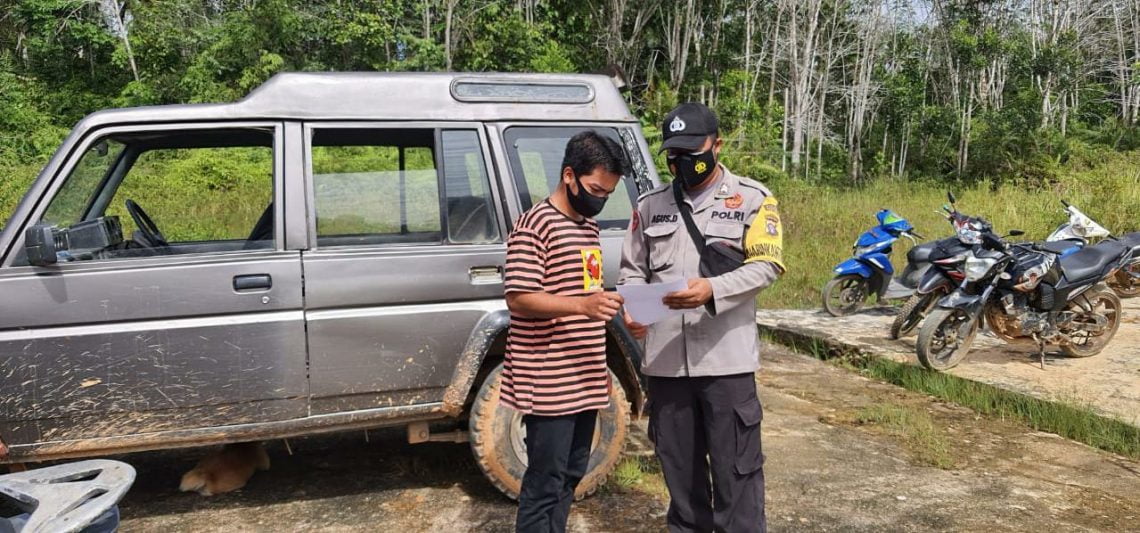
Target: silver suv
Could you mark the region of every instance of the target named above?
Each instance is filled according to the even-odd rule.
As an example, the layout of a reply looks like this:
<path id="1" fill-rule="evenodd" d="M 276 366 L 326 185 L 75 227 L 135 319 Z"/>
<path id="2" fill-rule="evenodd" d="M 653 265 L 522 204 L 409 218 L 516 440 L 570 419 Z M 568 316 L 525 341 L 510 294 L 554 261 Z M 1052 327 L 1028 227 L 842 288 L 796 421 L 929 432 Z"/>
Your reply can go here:
<path id="1" fill-rule="evenodd" d="M 659 182 L 638 122 L 609 78 L 583 75 L 291 73 L 277 75 L 237 103 L 165 106 L 101 111 L 82 119 L 39 176 L 0 234 L 0 454 L 2 464 L 285 437 L 404 424 L 411 442 L 469 440 L 482 470 L 503 493 L 517 495 L 526 460 L 520 416 L 498 405 L 498 385 L 508 318 L 502 291 L 505 239 L 515 219 L 557 184 L 565 143 L 575 132 L 592 128 L 624 145 L 635 170 L 600 214 L 607 283 L 617 280 L 621 242 L 636 196 Z M 611 407 L 600 416 L 589 472 L 578 489 L 582 495 L 595 490 L 618 461 L 632 412 L 640 412 L 643 396 L 635 370 L 641 350 L 620 323 L 609 327 L 609 360 L 614 379 Z"/>

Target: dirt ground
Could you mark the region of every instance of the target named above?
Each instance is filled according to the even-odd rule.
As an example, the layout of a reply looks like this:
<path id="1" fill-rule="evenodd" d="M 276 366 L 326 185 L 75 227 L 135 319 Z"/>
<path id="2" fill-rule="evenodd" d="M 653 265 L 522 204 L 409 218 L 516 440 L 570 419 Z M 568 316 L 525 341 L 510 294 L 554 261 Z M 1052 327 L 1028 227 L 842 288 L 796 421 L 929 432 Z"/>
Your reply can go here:
<path id="1" fill-rule="evenodd" d="M 758 383 L 765 408 L 764 433 L 770 531 L 1140 531 L 1140 464 L 1016 424 L 978 417 L 974 412 L 891 386 L 777 347 L 766 347 Z M 176 492 L 179 476 L 191 467 L 204 450 L 139 454 L 124 457 L 138 469 L 139 479 L 122 505 L 123 532 L 240 531 L 511 531 L 515 506 L 484 481 L 465 444 L 404 444 L 402 431 L 385 430 L 336 436 L 291 440 L 292 457 L 281 442 L 270 443 L 273 469 L 256 475 L 245 490 L 211 498 Z M 571 531 L 663 531 L 666 502 L 659 474 L 649 467 L 648 472 L 607 485 L 599 494 L 575 505 L 571 518 Z"/>

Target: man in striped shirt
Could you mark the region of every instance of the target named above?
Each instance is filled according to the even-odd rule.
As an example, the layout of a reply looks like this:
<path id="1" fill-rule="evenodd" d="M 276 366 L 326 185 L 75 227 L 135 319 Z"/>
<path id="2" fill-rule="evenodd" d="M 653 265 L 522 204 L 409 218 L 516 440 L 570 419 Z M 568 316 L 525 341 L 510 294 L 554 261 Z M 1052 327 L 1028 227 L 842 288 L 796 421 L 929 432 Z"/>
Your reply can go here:
<path id="1" fill-rule="evenodd" d="M 610 383 L 606 362 L 605 324 L 620 311 L 621 296 L 603 290 L 602 261 L 598 226 L 593 217 L 599 213 L 628 166 L 621 145 L 589 129 L 572 137 L 567 144 L 558 186 L 549 197 L 519 217 L 508 242 L 505 288 L 511 319 L 500 397 L 503 404 L 524 414 L 528 465 L 521 487 L 516 525 L 517 532 L 565 531 L 574 492 L 587 469 L 598 410 L 608 408 Z"/>

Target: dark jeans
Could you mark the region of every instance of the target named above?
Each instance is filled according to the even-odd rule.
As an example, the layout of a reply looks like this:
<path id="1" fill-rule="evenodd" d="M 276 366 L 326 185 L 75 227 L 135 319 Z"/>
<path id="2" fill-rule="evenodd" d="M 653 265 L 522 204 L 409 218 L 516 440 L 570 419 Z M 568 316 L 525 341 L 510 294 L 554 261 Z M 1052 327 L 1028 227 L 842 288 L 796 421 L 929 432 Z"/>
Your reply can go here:
<path id="1" fill-rule="evenodd" d="M 672 532 L 766 532 L 763 462 L 760 429 L 762 411 L 757 395 L 754 375 L 750 373 L 727 376 L 681 378 L 648 377 L 650 423 L 649 434 L 662 468 L 671 499 L 667 517 L 668 529 Z"/>
<path id="2" fill-rule="evenodd" d="M 587 471 L 597 415 L 597 410 L 589 410 L 577 414 L 558 416 L 525 415 L 523 419 L 527 430 L 526 442 L 528 465 L 522 481 L 516 524 L 516 532 L 537 533 L 566 532 L 568 517 L 576 488 Z"/>

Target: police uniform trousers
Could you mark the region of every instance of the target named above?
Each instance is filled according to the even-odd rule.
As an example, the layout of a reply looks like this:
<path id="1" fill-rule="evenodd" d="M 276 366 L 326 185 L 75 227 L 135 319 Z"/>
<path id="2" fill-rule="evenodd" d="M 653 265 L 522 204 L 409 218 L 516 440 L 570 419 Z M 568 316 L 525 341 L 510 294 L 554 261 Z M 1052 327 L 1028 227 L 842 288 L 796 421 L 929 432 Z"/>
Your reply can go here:
<path id="1" fill-rule="evenodd" d="M 761 448 L 761 428 L 762 412 L 757 393 L 754 373 L 725 376 L 691 377 L 661 377 L 647 376 L 649 397 L 649 437 L 654 443 L 671 499 L 667 516 L 669 532 L 765 532 L 763 455 Z"/>

